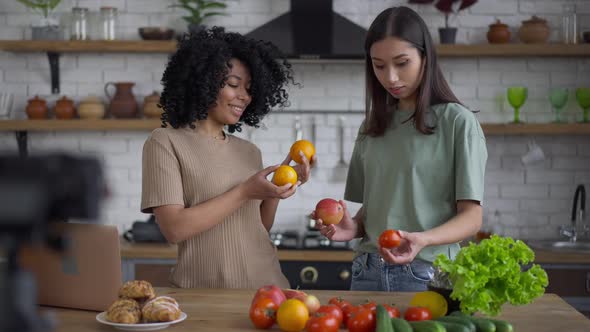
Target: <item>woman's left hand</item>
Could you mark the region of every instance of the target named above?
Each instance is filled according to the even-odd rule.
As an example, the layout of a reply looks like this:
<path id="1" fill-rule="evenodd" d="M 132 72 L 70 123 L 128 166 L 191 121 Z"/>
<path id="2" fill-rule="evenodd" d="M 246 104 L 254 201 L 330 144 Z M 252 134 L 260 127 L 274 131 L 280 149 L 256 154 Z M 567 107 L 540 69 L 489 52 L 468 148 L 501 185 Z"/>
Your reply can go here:
<path id="1" fill-rule="evenodd" d="M 300 154 L 303 164 L 297 164 L 292 166 L 296 172 L 299 180 L 302 185 L 308 181 L 311 174 L 311 170 L 315 165 L 317 158 L 314 154 L 311 159 L 312 160 L 308 160 L 303 152 L 300 152 Z M 288 165 L 292 160 L 289 153 L 286 158 L 281 165 Z"/>
<path id="2" fill-rule="evenodd" d="M 402 265 L 411 263 L 419 252 L 426 246 L 426 241 L 423 236 L 423 233 L 419 232 L 411 232 L 399 231 L 401 239 L 400 245 L 397 247 L 392 249 L 388 249 L 380 247 L 379 250 L 381 255 L 385 261 L 391 264 L 398 264 Z"/>

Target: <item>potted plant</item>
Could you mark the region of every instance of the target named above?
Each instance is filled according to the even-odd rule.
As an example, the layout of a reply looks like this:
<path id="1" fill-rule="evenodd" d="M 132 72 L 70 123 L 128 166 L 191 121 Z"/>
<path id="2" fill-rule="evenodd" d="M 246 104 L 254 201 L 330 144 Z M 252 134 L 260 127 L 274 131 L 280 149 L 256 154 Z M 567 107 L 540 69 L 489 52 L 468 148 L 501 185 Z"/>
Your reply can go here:
<path id="1" fill-rule="evenodd" d="M 182 18 L 189 24 L 188 29 L 190 33 L 195 33 L 205 28 L 203 24 L 204 19 L 214 16 L 227 15 L 219 11 L 226 8 L 226 4 L 220 1 L 200 0 L 177 0 L 177 4 L 169 5 L 172 7 L 181 8 L 188 11 L 188 15 Z"/>
<path id="2" fill-rule="evenodd" d="M 57 19 L 52 15 L 54 10 L 62 0 L 17 0 L 18 2 L 31 9 L 35 12 L 40 15 L 40 20 L 37 22 L 32 24 L 32 39 L 37 40 L 51 40 L 62 39 L 61 32 Z"/>
<path id="3" fill-rule="evenodd" d="M 461 11 L 471 6 L 477 2 L 477 0 L 409 0 L 409 3 L 414 4 L 431 4 L 436 1 L 435 7 L 445 15 L 445 28 L 439 28 L 440 43 L 445 44 L 454 44 L 456 39 L 457 27 L 449 27 L 449 19 L 452 14 L 457 14 Z"/>
<path id="4" fill-rule="evenodd" d="M 534 257 L 534 252 L 522 241 L 492 234 L 491 238 L 482 240 L 479 244 L 471 243 L 461 249 L 453 261 L 444 255 L 439 255 L 433 263 L 438 272 L 429 284 L 428 288 L 445 296 L 449 304 L 449 308 L 453 306 L 452 299 L 458 302 L 461 311 L 467 314 L 478 312 L 488 315 L 495 316 L 501 312 L 501 306 L 506 303 L 514 305 L 522 305 L 530 303 L 536 298 L 544 294 L 548 281 L 547 273 L 537 264 L 532 264 Z"/>

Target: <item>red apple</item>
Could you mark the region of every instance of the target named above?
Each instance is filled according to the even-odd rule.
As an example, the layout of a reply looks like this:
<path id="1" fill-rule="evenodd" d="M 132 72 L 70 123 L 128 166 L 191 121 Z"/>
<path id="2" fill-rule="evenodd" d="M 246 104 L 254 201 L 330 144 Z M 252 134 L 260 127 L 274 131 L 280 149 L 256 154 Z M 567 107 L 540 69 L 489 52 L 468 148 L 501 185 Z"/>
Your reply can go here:
<path id="1" fill-rule="evenodd" d="M 287 289 L 282 289 L 283 292 L 287 299 L 293 299 L 291 298 L 297 299 L 305 303 L 305 300 L 308 295 L 304 292 L 299 290 Z"/>
<path id="2" fill-rule="evenodd" d="M 316 312 L 320 307 L 320 305 L 321 305 L 319 300 L 316 296 L 312 295 L 309 295 L 305 298 L 304 303 L 308 309 L 309 313 L 312 314 Z"/>
<path id="3" fill-rule="evenodd" d="M 337 201 L 333 199 L 327 198 L 318 202 L 315 209 L 316 216 L 319 220 L 320 218 L 324 224 L 338 224 L 341 220 L 344 214 L 344 210 L 342 205 Z"/>
<path id="4" fill-rule="evenodd" d="M 278 307 L 284 301 L 286 300 L 286 297 L 282 290 L 276 285 L 265 285 L 257 290 L 252 302 L 253 302 L 260 298 L 270 298 Z"/>

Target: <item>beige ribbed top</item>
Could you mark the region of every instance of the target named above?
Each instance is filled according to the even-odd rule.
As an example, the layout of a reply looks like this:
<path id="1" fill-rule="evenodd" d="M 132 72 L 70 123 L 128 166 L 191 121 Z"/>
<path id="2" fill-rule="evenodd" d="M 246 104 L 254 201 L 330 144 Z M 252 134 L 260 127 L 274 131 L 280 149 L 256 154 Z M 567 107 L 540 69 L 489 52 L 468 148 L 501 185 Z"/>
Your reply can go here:
<path id="1" fill-rule="evenodd" d="M 172 204 L 180 204 L 186 207 L 194 206 L 220 195 L 234 187 L 262 169 L 262 160 L 260 151 L 254 144 L 228 134 L 225 140 L 218 140 L 200 133 L 198 129 L 183 128 L 179 129 L 167 128 L 160 128 L 153 131 L 145 143 L 143 150 L 142 200 L 141 212 L 151 213 L 153 207 Z M 275 248 L 261 220 L 260 207 L 262 200 L 250 200 L 229 216 L 224 221 L 210 229 L 178 244 L 178 257 L 177 264 L 171 274 L 170 281 L 174 286 L 186 288 L 258 288 L 266 284 L 275 284 L 285 289 L 290 286 L 281 271 Z M 196 219 L 185 222 L 200 222 Z"/>

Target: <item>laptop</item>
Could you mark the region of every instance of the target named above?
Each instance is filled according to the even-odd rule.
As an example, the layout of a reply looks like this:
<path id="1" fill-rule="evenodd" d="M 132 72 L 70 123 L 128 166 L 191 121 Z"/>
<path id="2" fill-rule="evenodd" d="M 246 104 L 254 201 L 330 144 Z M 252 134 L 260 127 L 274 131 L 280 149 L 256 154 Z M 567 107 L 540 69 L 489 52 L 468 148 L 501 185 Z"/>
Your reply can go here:
<path id="1" fill-rule="evenodd" d="M 118 298 L 118 291 L 122 283 L 121 259 L 119 244 L 119 235 L 116 226 L 108 225 L 73 223 L 60 223 L 55 225 L 60 232 L 68 237 L 69 246 L 65 251 L 60 253 L 47 248 L 26 248 L 21 251 L 21 266 L 34 274 L 38 293 L 38 304 L 52 306 L 98 311 L 105 311 Z"/>

